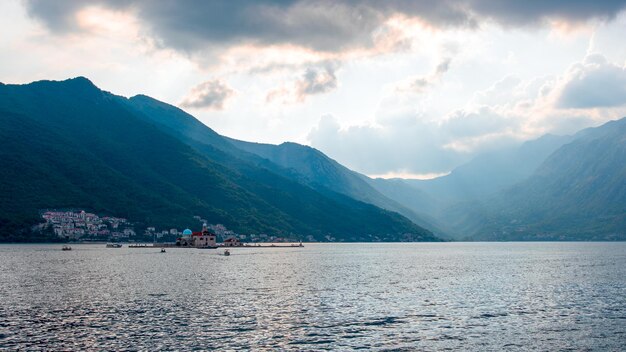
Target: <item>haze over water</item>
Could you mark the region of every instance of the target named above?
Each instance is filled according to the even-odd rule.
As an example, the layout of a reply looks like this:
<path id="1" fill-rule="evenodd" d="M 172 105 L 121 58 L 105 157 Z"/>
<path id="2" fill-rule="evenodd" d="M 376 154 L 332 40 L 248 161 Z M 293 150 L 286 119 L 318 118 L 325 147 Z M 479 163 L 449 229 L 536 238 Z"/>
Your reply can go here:
<path id="1" fill-rule="evenodd" d="M 164 255 L 156 249 L 107 249 L 102 245 L 74 245 L 71 252 L 62 252 L 59 245 L 0 245 L 0 349 L 58 350 L 91 348 L 104 350 L 143 349 L 248 349 L 339 350 L 362 349 L 438 350 L 447 349 L 492 350 L 589 350 L 623 350 L 626 345 L 626 243 L 401 243 L 397 244 L 310 244 L 298 249 L 234 249 L 230 257 L 221 256 L 218 250 L 170 249 Z"/>

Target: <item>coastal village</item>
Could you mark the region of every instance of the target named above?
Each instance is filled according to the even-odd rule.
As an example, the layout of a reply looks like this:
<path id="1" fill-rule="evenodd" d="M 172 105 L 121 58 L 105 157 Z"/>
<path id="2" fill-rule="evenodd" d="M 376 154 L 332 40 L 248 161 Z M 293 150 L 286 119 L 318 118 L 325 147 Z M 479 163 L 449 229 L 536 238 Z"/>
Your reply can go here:
<path id="1" fill-rule="evenodd" d="M 170 242 L 180 246 L 192 246 L 197 247 L 214 246 L 217 241 L 221 241 L 226 246 L 236 246 L 244 242 L 256 243 L 261 242 L 294 242 L 297 240 L 264 234 L 239 234 L 227 229 L 223 224 L 207 224 L 206 220 L 199 216 L 194 216 L 193 221 L 202 226 L 202 231 L 194 232 L 189 229 L 179 230 L 175 228 L 159 229 L 153 226 L 147 226 L 143 231 L 135 229 L 135 224 L 122 217 L 102 216 L 82 210 L 47 210 L 40 213 L 45 222 L 37 226 L 38 231 L 50 230 L 57 236 L 65 240 L 86 242 L 95 241 L 120 242 Z"/>
<path id="2" fill-rule="evenodd" d="M 46 222 L 42 228 L 51 228 L 56 236 L 70 240 L 77 240 L 89 238 L 107 238 L 111 240 L 126 240 L 137 235 L 131 223 L 124 218 L 111 217 L 105 216 L 101 217 L 95 214 L 82 211 L 45 211 L 41 216 Z"/>

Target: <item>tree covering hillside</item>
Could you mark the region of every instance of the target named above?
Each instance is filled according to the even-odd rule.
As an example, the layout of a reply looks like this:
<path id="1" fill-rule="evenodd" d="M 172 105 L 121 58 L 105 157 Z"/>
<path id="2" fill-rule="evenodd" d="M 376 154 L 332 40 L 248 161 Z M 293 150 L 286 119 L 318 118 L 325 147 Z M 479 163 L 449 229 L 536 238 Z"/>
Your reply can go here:
<path id="1" fill-rule="evenodd" d="M 212 158 L 146 120 L 145 113 L 125 103 L 123 98 L 101 91 L 84 77 L 60 82 L 43 81 L 25 85 L 0 85 L 0 135 L 5 143 L 0 151 L 0 240 L 23 240 L 28 234 L 27 228 L 38 221 L 38 211 L 45 208 L 81 207 L 95 212 L 124 217 L 136 222 L 162 227 L 185 227 L 196 214 L 241 233 L 269 233 L 279 235 L 313 236 L 322 240 L 327 234 L 342 240 L 399 240 L 406 233 L 419 240 L 435 240 L 432 234 L 399 215 L 336 193 L 325 194 L 272 172 L 271 168 L 260 166 L 215 149 Z"/>

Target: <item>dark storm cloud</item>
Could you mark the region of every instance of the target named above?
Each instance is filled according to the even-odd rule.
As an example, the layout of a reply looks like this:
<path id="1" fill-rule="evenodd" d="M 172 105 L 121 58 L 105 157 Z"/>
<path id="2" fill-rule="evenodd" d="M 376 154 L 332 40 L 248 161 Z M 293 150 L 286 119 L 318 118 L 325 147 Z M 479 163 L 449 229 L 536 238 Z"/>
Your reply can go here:
<path id="1" fill-rule="evenodd" d="M 394 14 L 403 14 L 410 17 L 417 17 L 434 26 L 452 26 L 473 27 L 488 18 L 506 26 L 516 26 L 538 24 L 547 19 L 557 19 L 572 22 L 578 22 L 593 18 L 611 19 L 625 7 L 626 0 L 601 1 L 565 0 L 504 0 L 496 1 L 488 0 L 392 1 L 357 0 L 347 1 L 313 0 L 308 1 L 230 0 L 223 1 L 125 0 L 106 1 L 102 0 L 77 1 L 73 0 L 26 0 L 27 8 L 30 14 L 44 22 L 51 30 L 63 32 L 77 29 L 74 13 L 87 6 L 96 5 L 119 10 L 132 9 L 146 27 L 163 45 L 185 51 L 197 51 L 216 45 L 229 45 L 237 43 L 276 44 L 293 44 L 321 51 L 339 51 L 354 47 L 368 47 L 372 45 L 372 32 L 381 26 L 385 20 Z"/>
<path id="2" fill-rule="evenodd" d="M 468 2 L 473 12 L 477 13 L 483 17 L 491 18 L 504 25 L 511 25 L 516 26 L 521 25 L 536 24 L 548 18 L 564 20 L 570 22 L 578 22 L 585 21 L 592 18 L 611 19 L 618 13 L 626 7 L 626 1 L 622 0 L 593 1 L 585 0 L 525 0 L 521 1 L 511 0 L 504 1 L 492 0 L 472 0 Z"/>
<path id="3" fill-rule="evenodd" d="M 58 1 L 40 0 L 26 0 L 25 2 L 28 13 L 32 16 L 43 21 L 48 28 L 56 32 L 65 32 L 78 30 L 75 14 L 79 11 L 88 6 L 97 4 L 113 9 L 123 9 L 127 8 L 132 4 L 132 0 L 118 0 L 100 1 L 88 0 L 84 1 L 62 0 Z"/>

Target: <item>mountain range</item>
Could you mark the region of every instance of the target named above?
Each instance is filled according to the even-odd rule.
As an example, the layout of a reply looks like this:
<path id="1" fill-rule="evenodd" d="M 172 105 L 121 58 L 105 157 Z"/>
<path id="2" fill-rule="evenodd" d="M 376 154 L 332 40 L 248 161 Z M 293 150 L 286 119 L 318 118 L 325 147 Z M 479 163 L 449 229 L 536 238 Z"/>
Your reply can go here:
<path id="1" fill-rule="evenodd" d="M 449 175 L 431 180 L 374 180 L 374 184 L 384 194 L 413 209 L 417 209 L 433 217 L 447 235 L 455 239 L 476 240 L 626 240 L 626 117 L 597 127 L 585 129 L 572 136 L 547 135 L 517 147 L 481 155 L 452 171 Z"/>
<path id="2" fill-rule="evenodd" d="M 248 142 L 222 136 L 183 110 L 144 95 L 127 98 L 102 91 L 84 77 L 62 81 L 42 81 L 24 85 L 0 85 L 0 136 L 5 143 L 0 152 L 0 240 L 22 240 L 33 236 L 27 229 L 39 221 L 38 211 L 48 208 L 85 208 L 96 212 L 125 217 L 141 224 L 163 227 L 186 227 L 196 214 L 213 223 L 220 223 L 240 233 L 268 233 L 313 240 L 362 241 L 436 241 L 440 238 L 472 240 L 624 240 L 626 225 L 626 118 L 568 136 L 547 135 L 512 148 L 482 154 L 444 176 L 432 180 L 374 179 L 349 169 L 314 148 L 289 142 L 277 145 Z"/>

